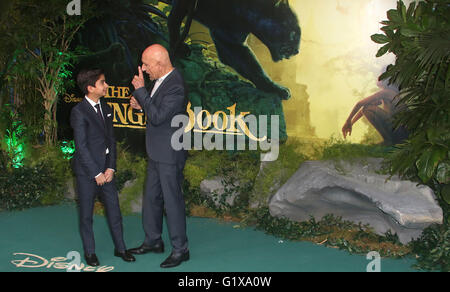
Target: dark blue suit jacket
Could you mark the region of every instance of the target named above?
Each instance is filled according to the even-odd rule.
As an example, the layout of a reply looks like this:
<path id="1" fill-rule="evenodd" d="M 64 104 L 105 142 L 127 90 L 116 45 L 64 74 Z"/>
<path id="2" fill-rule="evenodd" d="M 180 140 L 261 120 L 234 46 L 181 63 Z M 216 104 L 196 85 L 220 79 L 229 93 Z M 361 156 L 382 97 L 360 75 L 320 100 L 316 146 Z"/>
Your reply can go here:
<path id="1" fill-rule="evenodd" d="M 112 121 L 113 117 L 112 110 L 101 98 L 101 106 L 103 113 L 105 124 L 102 123 L 95 110 L 87 100 L 83 97 L 83 101 L 76 105 L 72 110 L 70 119 L 72 128 L 74 129 L 75 151 L 73 159 L 73 168 L 76 175 L 86 176 L 93 178 L 104 171 L 109 168 L 116 170 L 116 144 Z M 106 154 L 106 149 L 109 149 L 108 160 Z"/>
<path id="2" fill-rule="evenodd" d="M 173 164 L 177 164 L 182 162 L 186 159 L 187 151 L 183 150 L 175 151 L 171 144 L 172 134 L 180 128 L 171 127 L 171 122 L 173 117 L 179 114 L 186 114 L 186 107 L 187 103 L 186 92 L 183 78 L 180 72 L 175 68 L 164 80 L 152 97 L 150 97 L 150 94 L 145 87 L 136 90 L 133 94 L 147 115 L 146 136 L 146 148 L 148 156 L 153 160 L 159 162 Z"/>

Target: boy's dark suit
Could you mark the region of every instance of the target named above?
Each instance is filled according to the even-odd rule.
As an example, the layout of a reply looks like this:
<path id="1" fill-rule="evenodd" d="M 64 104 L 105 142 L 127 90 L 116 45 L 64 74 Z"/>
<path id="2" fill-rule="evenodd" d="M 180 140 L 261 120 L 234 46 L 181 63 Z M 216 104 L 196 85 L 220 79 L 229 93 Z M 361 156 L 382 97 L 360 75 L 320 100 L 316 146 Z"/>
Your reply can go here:
<path id="1" fill-rule="evenodd" d="M 77 185 L 80 208 L 80 231 L 86 255 L 95 253 L 95 246 L 93 228 L 93 210 L 96 196 L 100 191 L 105 206 L 108 222 L 116 250 L 122 252 L 126 251 L 123 235 L 122 218 L 119 206 L 118 195 L 114 178 L 110 183 L 106 183 L 102 186 L 97 185 L 95 178 L 98 174 L 103 173 L 109 168 L 116 170 L 116 143 L 113 129 L 111 108 L 102 101 L 100 102 L 103 113 L 103 121 L 94 108 L 84 97 L 83 101 L 73 108 L 71 114 L 71 125 L 74 130 L 74 137 L 76 150 L 73 160 L 73 166 L 77 179 Z M 106 149 L 109 149 L 109 155 L 106 154 Z"/>
<path id="2" fill-rule="evenodd" d="M 185 253 L 188 249 L 186 230 L 185 205 L 182 190 L 183 171 L 187 154 L 186 150 L 175 151 L 171 144 L 172 135 L 178 129 L 171 127 L 172 118 L 178 114 L 185 114 L 186 108 L 185 88 L 183 78 L 178 70 L 174 69 L 163 81 L 152 97 L 144 87 L 136 90 L 133 94 L 147 115 L 146 142 L 146 148 L 149 159 L 143 205 L 143 225 L 146 236 L 144 246 L 152 246 L 162 243 L 161 237 L 163 218 L 163 209 L 165 208 L 167 216 L 167 223 L 174 253 Z"/>

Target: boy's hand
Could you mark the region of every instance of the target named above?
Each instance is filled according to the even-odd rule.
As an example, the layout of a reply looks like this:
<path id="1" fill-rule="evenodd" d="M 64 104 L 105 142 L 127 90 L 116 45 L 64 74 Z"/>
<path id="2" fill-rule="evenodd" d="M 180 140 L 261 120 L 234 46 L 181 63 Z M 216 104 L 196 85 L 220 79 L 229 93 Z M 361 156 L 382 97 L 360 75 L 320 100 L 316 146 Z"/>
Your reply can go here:
<path id="1" fill-rule="evenodd" d="M 105 171 L 105 173 L 104 174 L 106 179 L 106 183 L 108 183 L 112 181 L 114 177 L 114 170 L 113 170 L 109 168 Z"/>
<path id="2" fill-rule="evenodd" d="M 103 186 L 107 181 L 105 176 L 103 173 L 101 174 L 95 178 L 96 182 L 98 186 Z"/>

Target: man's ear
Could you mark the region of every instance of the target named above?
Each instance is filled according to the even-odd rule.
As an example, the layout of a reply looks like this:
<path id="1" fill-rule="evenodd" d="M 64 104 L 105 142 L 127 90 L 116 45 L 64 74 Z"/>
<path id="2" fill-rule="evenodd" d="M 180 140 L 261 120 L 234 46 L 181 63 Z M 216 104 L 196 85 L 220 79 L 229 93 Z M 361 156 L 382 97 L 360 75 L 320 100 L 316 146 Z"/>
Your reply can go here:
<path id="1" fill-rule="evenodd" d="M 95 87 L 94 87 L 90 85 L 88 85 L 87 88 L 88 93 L 91 93 L 93 91 Z"/>

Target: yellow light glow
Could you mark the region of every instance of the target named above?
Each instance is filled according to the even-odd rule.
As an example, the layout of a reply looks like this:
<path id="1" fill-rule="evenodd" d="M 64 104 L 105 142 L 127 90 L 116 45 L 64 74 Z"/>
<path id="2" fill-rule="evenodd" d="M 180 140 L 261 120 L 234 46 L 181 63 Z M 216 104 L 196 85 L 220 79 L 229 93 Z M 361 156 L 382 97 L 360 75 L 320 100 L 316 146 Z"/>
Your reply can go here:
<path id="1" fill-rule="evenodd" d="M 396 7 L 396 0 L 323 0 L 319 1 L 301 0 L 290 1 L 299 18 L 302 31 L 301 50 L 297 60 L 297 81 L 308 86 L 312 126 L 315 127 L 317 136 L 321 138 L 329 138 L 330 136 L 341 137 L 341 129 L 353 107 L 359 100 L 377 91 L 376 80 L 387 65 L 395 62 L 392 54 L 376 59 L 376 54 L 380 46 L 370 39 L 371 34 L 380 33 L 381 21 L 386 19 L 386 11 Z M 353 128 L 353 133 L 349 141 L 360 142 L 369 127 L 364 123 L 359 122 Z"/>

